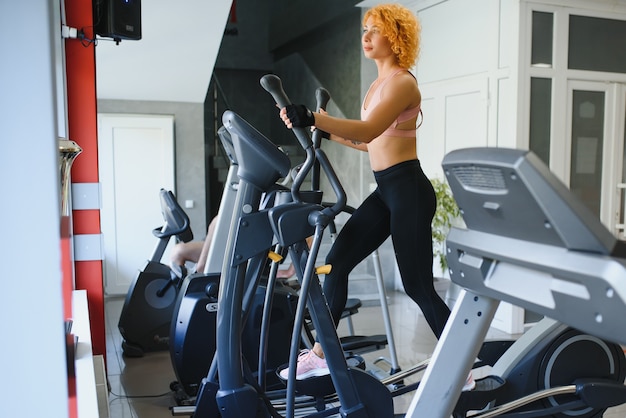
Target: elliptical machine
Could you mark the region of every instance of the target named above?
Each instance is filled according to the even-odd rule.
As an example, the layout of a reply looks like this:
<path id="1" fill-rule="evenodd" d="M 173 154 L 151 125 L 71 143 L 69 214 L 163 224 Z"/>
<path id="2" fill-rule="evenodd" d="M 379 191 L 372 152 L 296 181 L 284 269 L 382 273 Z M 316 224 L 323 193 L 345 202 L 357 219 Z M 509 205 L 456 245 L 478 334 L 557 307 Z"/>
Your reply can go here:
<path id="1" fill-rule="evenodd" d="M 210 248 L 204 272 L 197 272 L 189 275 L 183 280 L 174 310 L 170 331 L 170 357 L 177 380 L 169 386 L 176 392 L 176 400 L 179 405 L 189 405 L 194 403 L 197 392 L 203 378 L 207 375 L 213 354 L 216 349 L 215 331 L 218 306 L 218 291 L 228 232 L 236 200 L 239 178 L 237 174 L 239 166 L 230 134 L 225 128 L 220 127 L 218 134 L 225 152 L 230 161 L 230 166 L 220 204 L 213 241 Z M 271 332 L 273 337 L 269 344 L 269 355 L 264 369 L 270 384 L 279 382 L 274 373 L 276 367 L 285 362 L 288 357 L 288 345 L 297 298 L 297 292 L 289 286 L 278 286 L 273 290 L 275 302 L 271 314 Z M 251 370 L 258 370 L 259 336 L 267 277 L 267 259 L 255 267 L 251 274 L 263 276 L 263 280 L 256 292 L 250 307 L 250 318 L 242 334 L 244 355 L 249 359 Z M 272 183 L 262 204 L 272 205 L 276 190 L 285 190 L 280 186 Z"/>
<path id="2" fill-rule="evenodd" d="M 245 319 L 246 302 L 258 284 L 245 273 L 259 259 L 266 259 L 277 239 L 279 248 L 287 248 L 301 282 L 300 295 L 292 337 L 296 347 L 300 345 L 304 311 L 309 300 L 308 312 L 323 345 L 340 402 L 353 417 L 363 413 L 365 407 L 378 417 L 388 416 L 381 411 L 393 412 L 389 391 L 378 379 L 357 368 L 349 368 L 319 283 L 314 275 L 314 264 L 324 229 L 345 206 L 347 197 L 322 150 L 314 150 L 306 130 L 298 130 L 298 138 L 308 156 L 294 183 L 290 193 L 294 201 L 265 210 L 256 211 L 262 190 L 277 179 L 286 163 L 274 145 L 233 112 L 225 112 L 223 119 L 224 125 L 231 133 L 240 163 L 240 182 L 237 201 L 219 290 L 217 330 L 218 349 L 207 378 L 203 382 L 196 404 L 195 416 L 251 417 L 269 415 L 273 408 L 264 388 L 256 382 L 241 355 L 241 332 Z M 318 202 L 305 200 L 300 192 L 300 185 L 317 159 L 330 181 L 338 201 L 331 207 L 321 206 L 321 194 Z M 314 236 L 310 250 L 305 239 Z M 290 349 L 290 359 L 293 358 L 294 344 Z"/>
<path id="3" fill-rule="evenodd" d="M 127 293 L 118 324 L 119 330 L 124 340 L 122 344 L 123 353 L 130 357 L 141 357 L 146 352 L 168 350 L 170 324 L 174 310 L 179 286 L 184 272 L 177 273 L 161 261 L 170 239 L 174 238 L 178 241 L 187 242 L 191 241 L 193 237 L 188 216 L 180 206 L 172 192 L 161 188 L 160 193 L 161 210 L 165 223 L 160 227 L 154 229 L 152 233 L 159 240 L 150 258 L 140 270 L 131 284 Z"/>
<path id="4" fill-rule="evenodd" d="M 237 174 L 239 166 L 230 133 L 223 126 L 217 131 L 224 150 L 230 162 L 230 166 L 218 213 L 213 242 L 210 248 L 204 272 L 193 273 L 184 279 L 176 304 L 170 332 L 170 356 L 177 380 L 169 386 L 175 393 L 176 403 L 183 406 L 193 405 L 200 384 L 208 372 L 216 346 L 215 335 L 218 290 L 228 232 L 235 205 L 239 180 Z M 291 332 L 298 297 L 297 289 L 274 280 L 276 272 L 268 274 L 266 268 L 261 274 L 260 283 L 249 306 L 242 336 L 242 350 L 250 368 L 266 388 L 275 389 L 284 386 L 276 374 L 277 368 L 288 361 Z M 386 335 L 357 336 L 352 334 L 341 339 L 344 350 L 353 356 L 389 345 L 390 359 L 381 358 L 377 361 L 386 361 L 394 372 L 399 370 L 391 328 L 382 273 L 377 270 L 377 279 L 386 330 Z M 288 189 L 279 184 L 272 184 L 264 193 L 260 209 L 269 208 L 292 200 Z M 343 316 L 350 322 L 351 315 L 356 314 L 361 304 L 360 299 L 350 299 Z M 312 174 L 312 192 L 302 192 L 316 196 L 319 183 L 319 167 L 314 167 Z M 319 107 L 325 107 L 330 98 L 327 92 L 318 91 L 316 97 Z M 267 332 L 273 337 L 260 347 L 258 341 L 263 341 Z M 373 261 L 380 271 L 378 255 L 375 251 Z M 259 274 L 258 270 L 250 269 L 246 273 L 255 276 Z M 313 336 L 309 333 L 303 339 L 312 341 Z M 309 330 L 308 324 L 303 328 L 306 335 Z M 355 209 L 346 207 L 346 212 L 350 213 Z M 268 260 L 263 260 L 262 265 L 266 265 Z"/>

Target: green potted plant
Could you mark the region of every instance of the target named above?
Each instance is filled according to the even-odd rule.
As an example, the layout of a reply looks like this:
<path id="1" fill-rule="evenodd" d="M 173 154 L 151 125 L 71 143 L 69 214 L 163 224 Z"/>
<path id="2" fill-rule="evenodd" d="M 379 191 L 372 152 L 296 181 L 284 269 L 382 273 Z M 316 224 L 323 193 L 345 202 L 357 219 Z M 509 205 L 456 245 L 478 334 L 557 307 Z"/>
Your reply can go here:
<path id="1" fill-rule="evenodd" d="M 437 208 L 432 223 L 432 232 L 433 254 L 439 263 L 442 272 L 445 273 L 447 269 L 446 251 L 445 242 L 448 233 L 454 221 L 460 217 L 460 211 L 452 195 L 450 188 L 446 182 L 438 178 L 433 178 L 431 182 L 435 191 L 437 202 Z"/>

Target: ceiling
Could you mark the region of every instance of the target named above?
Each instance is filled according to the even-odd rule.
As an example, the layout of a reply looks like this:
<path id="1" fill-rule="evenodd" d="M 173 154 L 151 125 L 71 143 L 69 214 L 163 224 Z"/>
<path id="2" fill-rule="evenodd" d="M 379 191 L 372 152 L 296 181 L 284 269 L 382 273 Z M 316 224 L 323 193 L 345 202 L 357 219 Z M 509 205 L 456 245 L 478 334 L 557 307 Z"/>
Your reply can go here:
<path id="1" fill-rule="evenodd" d="M 118 44 L 109 39 L 99 38 L 96 51 L 97 98 L 104 99 L 161 101 L 202 103 L 204 101 L 230 10 L 232 0 L 151 0 L 142 2 L 142 39 L 138 41 L 125 40 Z"/>

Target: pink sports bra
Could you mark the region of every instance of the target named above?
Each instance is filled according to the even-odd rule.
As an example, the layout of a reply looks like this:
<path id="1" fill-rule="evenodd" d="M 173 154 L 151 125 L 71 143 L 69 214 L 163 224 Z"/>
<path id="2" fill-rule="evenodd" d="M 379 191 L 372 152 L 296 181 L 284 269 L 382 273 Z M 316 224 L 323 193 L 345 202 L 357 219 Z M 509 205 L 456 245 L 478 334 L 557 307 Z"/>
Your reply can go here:
<path id="1" fill-rule="evenodd" d="M 400 137 L 415 137 L 416 135 L 415 129 L 397 129 L 398 124 L 402 123 L 422 114 L 421 105 L 419 105 L 413 108 L 404 110 L 403 112 L 399 114 L 397 118 L 390 127 L 385 130 L 381 135 L 384 135 Z M 363 101 L 363 105 L 361 111 L 361 119 L 365 119 L 369 114 L 369 112 L 379 104 L 381 99 L 382 89 L 392 77 L 405 70 L 399 69 L 384 79 L 373 92 L 367 110 L 365 107 L 365 100 Z M 369 96 L 370 90 L 367 91 L 366 98 Z M 418 128 L 421 124 L 421 121 L 418 126 Z"/>

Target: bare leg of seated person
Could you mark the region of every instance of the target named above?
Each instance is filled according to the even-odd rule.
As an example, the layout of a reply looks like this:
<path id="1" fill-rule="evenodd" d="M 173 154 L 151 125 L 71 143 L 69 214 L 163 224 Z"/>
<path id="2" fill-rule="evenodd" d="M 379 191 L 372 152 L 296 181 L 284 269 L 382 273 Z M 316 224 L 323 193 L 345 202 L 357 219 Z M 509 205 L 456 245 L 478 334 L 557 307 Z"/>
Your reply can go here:
<path id="1" fill-rule="evenodd" d="M 196 263 L 196 272 L 203 272 L 204 270 L 215 228 L 216 218 L 213 218 L 208 228 L 206 237 L 204 241 L 179 242 L 174 247 L 171 254 L 171 266 L 183 266 L 187 262 Z"/>
<path id="2" fill-rule="evenodd" d="M 205 269 L 207 259 L 210 246 L 212 242 L 216 225 L 216 221 L 217 217 L 214 217 L 211 221 L 208 228 L 207 233 L 196 267 L 196 271 L 203 273 Z"/>
<path id="3" fill-rule="evenodd" d="M 203 242 L 199 241 L 192 241 L 187 243 L 181 242 L 177 243 L 174 247 L 172 251 L 171 258 L 171 266 L 182 266 L 189 262 L 197 263 L 200 256 L 203 245 Z"/>

